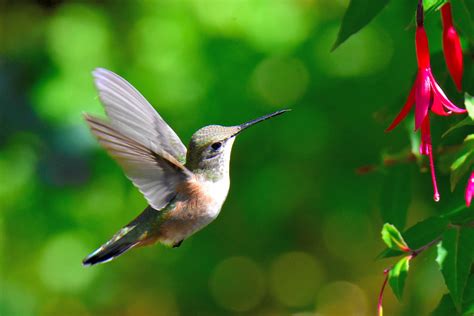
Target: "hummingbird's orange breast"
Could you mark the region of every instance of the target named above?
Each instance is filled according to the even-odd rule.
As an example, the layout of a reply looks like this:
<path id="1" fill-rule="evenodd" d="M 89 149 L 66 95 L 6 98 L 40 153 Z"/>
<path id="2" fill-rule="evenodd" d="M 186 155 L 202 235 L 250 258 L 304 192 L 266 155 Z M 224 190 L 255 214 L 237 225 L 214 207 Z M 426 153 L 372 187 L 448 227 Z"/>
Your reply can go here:
<path id="1" fill-rule="evenodd" d="M 159 238 L 162 243 L 169 245 L 173 245 L 178 243 L 204 227 L 216 218 L 224 201 L 219 197 L 213 196 L 208 184 L 195 177 L 180 185 L 177 189 L 177 196 L 175 202 L 175 208 L 171 210 L 167 213 L 165 221 L 161 224 Z"/>

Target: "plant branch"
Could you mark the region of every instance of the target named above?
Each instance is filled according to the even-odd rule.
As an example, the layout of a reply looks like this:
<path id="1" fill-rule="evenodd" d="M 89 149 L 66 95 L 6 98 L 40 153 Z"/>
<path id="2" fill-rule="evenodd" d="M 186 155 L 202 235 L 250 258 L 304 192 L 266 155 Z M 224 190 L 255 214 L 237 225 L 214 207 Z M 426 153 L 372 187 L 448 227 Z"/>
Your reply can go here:
<path id="1" fill-rule="evenodd" d="M 378 308 L 377 315 L 379 316 L 383 316 L 383 297 L 386 286 L 388 282 L 390 270 L 394 267 L 392 266 L 390 267 L 385 269 L 384 271 L 384 275 L 386 276 L 381 288 L 379 295 L 378 302 Z M 411 250 L 408 252 L 409 261 L 410 260 L 414 258 L 424 251 L 428 249 L 439 242 L 442 238 L 442 236 L 439 236 L 439 237 L 422 246 L 417 249 L 413 250 L 409 249 Z"/>
<path id="2" fill-rule="evenodd" d="M 417 255 L 426 250 L 432 246 L 436 244 L 440 241 L 441 241 L 442 237 L 443 236 L 439 236 L 439 237 L 435 239 L 423 246 L 415 250 L 412 250 L 411 254 L 413 259 L 414 257 L 418 256 Z"/>
<path id="3" fill-rule="evenodd" d="M 383 316 L 383 298 L 384 292 L 387 282 L 388 282 L 389 272 L 392 268 L 393 267 L 391 267 L 384 270 L 385 279 L 383 283 L 382 287 L 379 294 L 378 303 L 378 311 L 377 315 L 379 316 Z"/>

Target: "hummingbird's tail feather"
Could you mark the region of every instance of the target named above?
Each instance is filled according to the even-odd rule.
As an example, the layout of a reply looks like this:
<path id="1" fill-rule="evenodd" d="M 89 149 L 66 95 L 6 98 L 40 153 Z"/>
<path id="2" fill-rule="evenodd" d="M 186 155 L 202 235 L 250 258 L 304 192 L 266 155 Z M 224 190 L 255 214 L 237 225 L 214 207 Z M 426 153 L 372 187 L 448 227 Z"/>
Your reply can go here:
<path id="1" fill-rule="evenodd" d="M 110 240 L 95 251 L 86 257 L 83 261 L 83 265 L 88 266 L 108 262 L 114 259 L 132 248 L 140 242 L 135 238 L 130 238 L 129 233 L 133 230 L 134 226 L 127 226 L 122 229 Z"/>
<path id="2" fill-rule="evenodd" d="M 155 243 L 157 240 L 157 226 L 162 217 L 163 213 L 154 209 L 149 205 L 140 215 L 119 231 L 106 243 L 88 256 L 83 261 L 83 265 L 88 266 L 111 261 L 134 247 L 149 245 Z"/>

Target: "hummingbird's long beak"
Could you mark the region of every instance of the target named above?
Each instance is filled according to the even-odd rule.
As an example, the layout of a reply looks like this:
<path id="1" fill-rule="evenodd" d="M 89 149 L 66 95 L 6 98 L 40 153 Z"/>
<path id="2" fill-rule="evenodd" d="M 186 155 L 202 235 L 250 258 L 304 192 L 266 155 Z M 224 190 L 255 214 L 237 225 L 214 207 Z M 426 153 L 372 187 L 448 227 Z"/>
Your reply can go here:
<path id="1" fill-rule="evenodd" d="M 237 127 L 239 127 L 239 131 L 232 136 L 234 136 L 238 134 L 245 129 L 251 126 L 268 119 L 282 114 L 286 112 L 291 111 L 290 109 L 283 109 L 270 114 L 268 114 L 258 118 L 242 124 Z"/>

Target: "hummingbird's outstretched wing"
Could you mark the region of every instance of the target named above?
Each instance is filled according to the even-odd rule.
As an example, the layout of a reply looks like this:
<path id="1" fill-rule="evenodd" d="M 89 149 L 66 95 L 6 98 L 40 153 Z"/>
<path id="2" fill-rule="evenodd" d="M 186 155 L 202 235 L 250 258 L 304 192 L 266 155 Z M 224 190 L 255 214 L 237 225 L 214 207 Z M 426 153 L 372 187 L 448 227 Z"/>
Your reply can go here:
<path id="1" fill-rule="evenodd" d="M 186 148 L 177 135 L 161 117 L 146 99 L 129 83 L 125 79 L 110 71 L 102 68 L 98 68 L 93 71 L 95 84 L 98 90 L 100 99 L 110 120 L 111 124 L 118 132 L 142 144 L 146 145 L 151 142 L 155 144 L 164 151 L 172 155 L 175 159 L 184 164 L 186 156 Z"/>
<path id="2" fill-rule="evenodd" d="M 142 193 L 152 207 L 158 210 L 162 209 L 175 195 L 178 186 L 192 176 L 192 173 L 171 155 L 157 146 L 151 143 L 147 146 L 118 131 L 110 123 L 86 114 L 84 116 L 93 133 L 98 139 L 100 143 L 108 152 L 121 166 L 124 169 L 127 176 Z"/>

